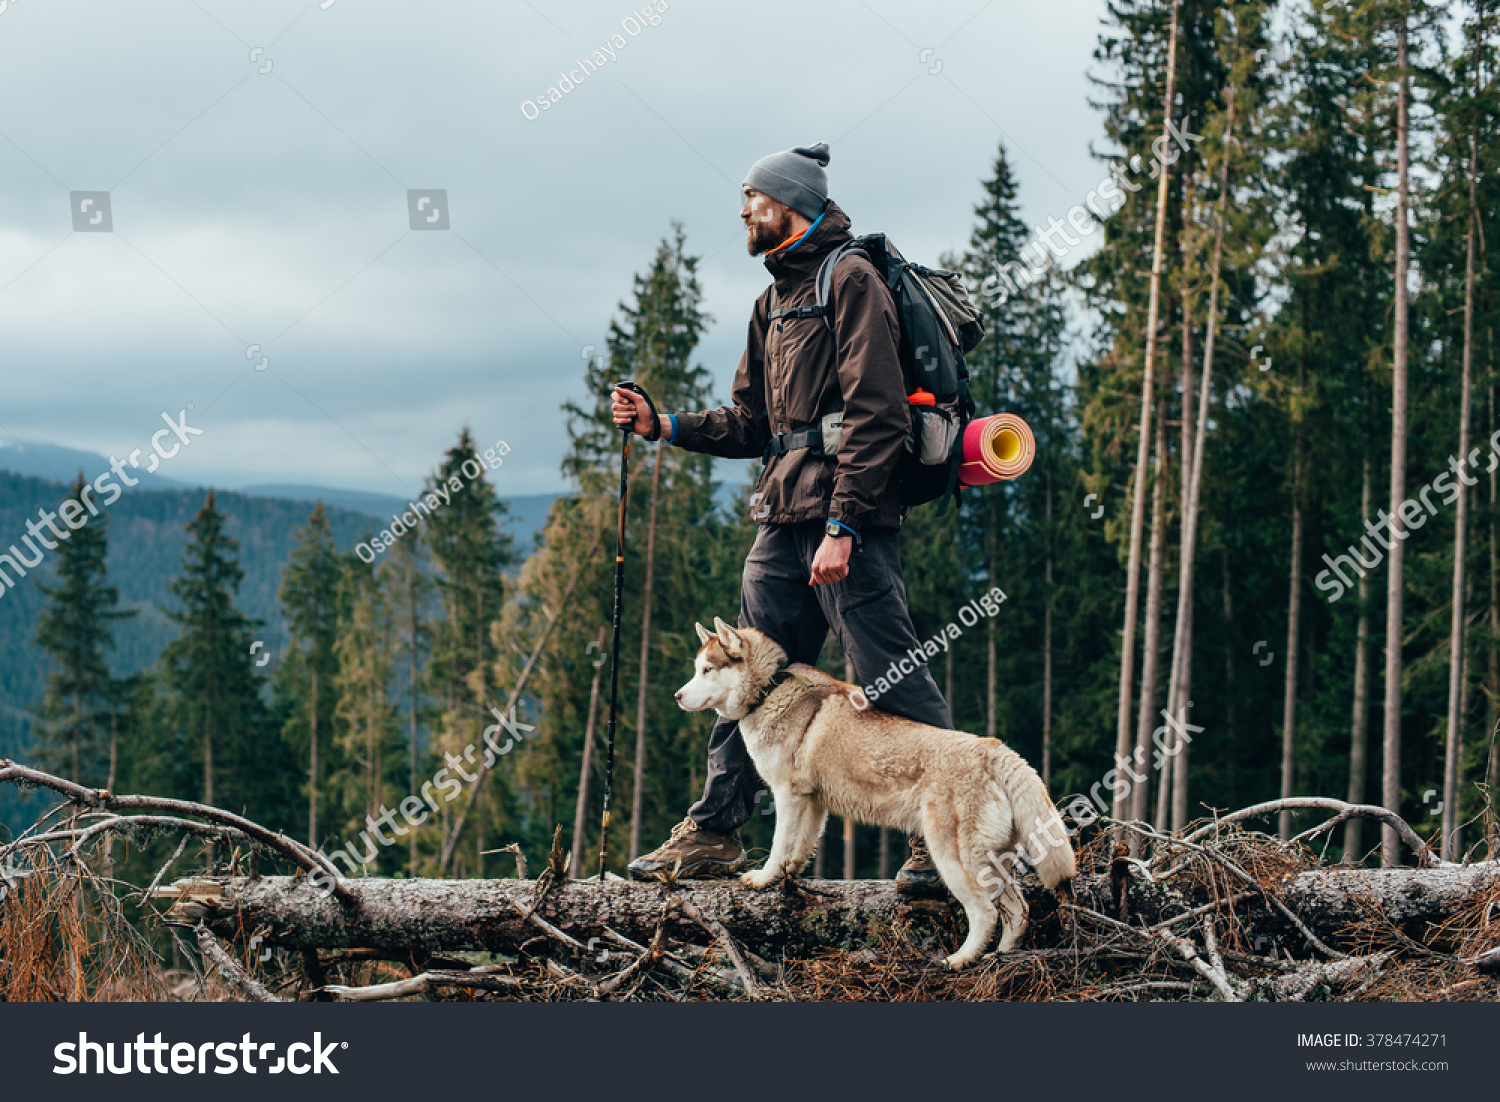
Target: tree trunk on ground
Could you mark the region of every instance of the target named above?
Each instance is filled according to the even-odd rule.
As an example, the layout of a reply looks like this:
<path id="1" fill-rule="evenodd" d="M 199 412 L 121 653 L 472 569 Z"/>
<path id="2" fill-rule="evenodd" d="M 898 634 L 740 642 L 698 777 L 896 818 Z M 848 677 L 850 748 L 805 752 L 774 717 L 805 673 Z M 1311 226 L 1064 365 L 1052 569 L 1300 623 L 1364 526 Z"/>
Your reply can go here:
<path id="1" fill-rule="evenodd" d="M 1365 801 L 1365 780 L 1367 767 L 1370 621 L 1369 610 L 1369 584 L 1365 573 L 1361 572 L 1358 583 L 1357 598 L 1359 602 L 1356 643 L 1349 779 L 1347 802 L 1362 805 Z M 1343 847 L 1345 862 L 1358 862 L 1361 855 L 1361 818 L 1353 817 L 1345 825 Z M 1369 517 L 1372 497 L 1373 459 L 1366 445 L 1362 474 L 1361 517 Z"/>
<path id="2" fill-rule="evenodd" d="M 1123 623 L 1116 748 L 1117 760 L 1128 758 L 1132 752 L 1130 717 L 1133 680 L 1136 619 L 1138 614 L 1140 561 L 1145 504 L 1144 500 L 1151 435 L 1155 363 L 1168 192 L 1169 172 L 1166 165 L 1160 165 L 1145 340 L 1141 406 L 1129 536 L 1125 606 Z M 1169 54 L 1163 101 L 1163 142 L 1171 142 L 1170 127 L 1174 109 L 1179 0 L 1173 0 L 1169 39 Z M 1129 816 L 1129 791 L 1118 791 L 1113 798 L 1112 816 L 1118 820 Z"/>
<path id="3" fill-rule="evenodd" d="M 1462 706 L 1465 694 L 1462 676 L 1465 664 L 1466 592 L 1465 576 L 1469 493 L 1466 486 L 1459 485 L 1453 555 L 1449 688 L 1445 757 L 1441 852 L 1443 860 L 1451 860 L 1458 845 L 1458 775 L 1462 745 Z M 1477 137 L 1470 133 L 1469 216 L 1467 243 L 1459 441 L 1460 462 L 1466 464 L 1469 452 L 1472 356 L 1475 288 L 1477 201 Z"/>
<path id="4" fill-rule="evenodd" d="M 1391 812 L 1400 815 L 1400 766 L 1401 748 L 1404 531 L 1400 531 L 1399 508 L 1404 499 L 1407 419 L 1408 298 L 1409 242 L 1407 216 L 1409 197 L 1408 36 L 1407 17 L 1403 8 L 1399 16 L 1397 65 L 1399 69 L 1397 147 L 1398 183 L 1395 219 L 1395 245 L 1392 421 L 1390 487 L 1390 530 L 1393 537 L 1388 559 L 1387 604 L 1383 740 L 1382 803 Z M 1382 864 L 1390 868 L 1400 863 L 1400 842 L 1394 829 L 1382 825 Z"/>
<path id="5" fill-rule="evenodd" d="M 360 903 L 352 908 L 320 893 L 304 877 L 228 878 L 218 905 L 211 908 L 190 900 L 174 906 L 174 915 L 203 922 L 213 933 L 230 940 L 264 928 L 269 945 L 290 949 L 380 949 L 395 953 L 481 951 L 512 954 L 539 934 L 521 915 L 535 897 L 537 882 L 521 880 L 366 879 L 351 883 Z M 802 953 L 867 943 L 877 922 L 899 917 L 946 916 L 957 909 L 951 902 L 914 901 L 896 892 L 893 881 L 822 881 L 803 882 L 820 894 L 789 893 L 777 888 L 756 893 L 735 882 L 687 881 L 680 892 L 752 949 L 764 955 Z M 1281 885 L 1280 898 L 1320 937 L 1338 946 L 1344 928 L 1364 917 L 1370 903 L 1394 921 L 1418 925 L 1447 917 L 1496 883 L 1497 869 L 1492 865 L 1415 870 L 1323 870 L 1298 874 Z M 601 934 L 605 927 L 638 941 L 647 941 L 656 927 L 668 889 L 661 884 L 590 880 L 563 882 L 550 890 L 538 914 L 580 941 Z M 1151 924 L 1201 902 L 1200 897 L 1132 876 L 1126 899 L 1131 922 Z M 1023 886 L 1030 914 L 1029 944 L 1072 944 L 1057 937 L 1055 896 L 1029 877 Z M 1306 953 L 1306 944 L 1281 914 L 1254 897 L 1235 906 L 1249 928 Z M 1078 904 L 1114 916 L 1109 876 L 1082 875 L 1072 883 Z"/>
<path id="6" fill-rule="evenodd" d="M 591 682 L 590 699 L 580 771 L 580 776 L 572 838 L 569 875 L 574 879 L 578 879 L 582 869 L 583 851 L 586 835 L 586 823 L 594 741 L 598 714 L 600 681 L 605 650 L 606 630 L 601 626 L 598 641 L 600 659 Z"/>
<path id="7" fill-rule="evenodd" d="M 636 750 L 634 763 L 629 851 L 629 860 L 634 860 L 639 854 L 645 773 L 647 713 L 651 635 L 651 620 L 655 542 L 660 485 L 666 444 L 659 440 L 656 449 L 648 524 L 643 597 L 639 683 L 636 728 Z"/>

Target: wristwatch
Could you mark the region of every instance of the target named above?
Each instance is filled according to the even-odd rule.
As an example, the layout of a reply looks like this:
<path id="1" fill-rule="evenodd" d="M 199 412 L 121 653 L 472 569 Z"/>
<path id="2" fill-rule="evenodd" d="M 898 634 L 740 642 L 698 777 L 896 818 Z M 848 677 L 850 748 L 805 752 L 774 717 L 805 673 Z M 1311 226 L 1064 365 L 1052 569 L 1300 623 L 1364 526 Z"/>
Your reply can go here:
<path id="1" fill-rule="evenodd" d="M 825 525 L 825 532 L 829 537 L 838 538 L 845 538 L 854 535 L 853 531 L 849 529 L 836 520 L 828 520 Z"/>

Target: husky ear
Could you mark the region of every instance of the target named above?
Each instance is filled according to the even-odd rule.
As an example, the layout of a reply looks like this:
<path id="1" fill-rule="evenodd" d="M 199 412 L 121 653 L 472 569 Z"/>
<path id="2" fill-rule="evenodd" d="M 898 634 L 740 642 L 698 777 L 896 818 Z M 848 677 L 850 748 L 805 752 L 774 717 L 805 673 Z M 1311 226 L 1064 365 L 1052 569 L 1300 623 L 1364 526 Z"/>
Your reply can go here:
<path id="1" fill-rule="evenodd" d="M 713 637 L 713 633 L 709 632 L 701 623 L 695 623 L 695 629 L 701 645 Z"/>
<path id="2" fill-rule="evenodd" d="M 728 656 L 735 659 L 743 658 L 745 650 L 743 637 L 730 625 L 720 618 L 715 617 L 715 624 L 720 642 Z"/>

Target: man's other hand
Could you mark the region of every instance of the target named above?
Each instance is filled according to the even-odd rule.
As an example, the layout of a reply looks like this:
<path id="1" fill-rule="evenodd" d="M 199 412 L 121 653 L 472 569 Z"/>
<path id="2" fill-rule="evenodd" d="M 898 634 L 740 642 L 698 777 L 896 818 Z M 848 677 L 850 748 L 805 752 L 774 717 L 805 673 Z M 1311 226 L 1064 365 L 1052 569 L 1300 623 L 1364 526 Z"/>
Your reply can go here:
<path id="1" fill-rule="evenodd" d="M 622 427 L 628 426 L 634 433 L 644 436 L 650 436 L 653 428 L 650 408 L 644 396 L 637 393 L 619 388 L 614 388 L 612 395 L 612 411 L 614 423 Z M 663 428 L 662 419 L 658 414 L 657 421 L 659 426 Z"/>
<path id="2" fill-rule="evenodd" d="M 811 585 L 829 584 L 846 579 L 849 573 L 848 563 L 852 549 L 853 537 L 833 537 L 825 534 L 815 555 L 811 568 Z"/>

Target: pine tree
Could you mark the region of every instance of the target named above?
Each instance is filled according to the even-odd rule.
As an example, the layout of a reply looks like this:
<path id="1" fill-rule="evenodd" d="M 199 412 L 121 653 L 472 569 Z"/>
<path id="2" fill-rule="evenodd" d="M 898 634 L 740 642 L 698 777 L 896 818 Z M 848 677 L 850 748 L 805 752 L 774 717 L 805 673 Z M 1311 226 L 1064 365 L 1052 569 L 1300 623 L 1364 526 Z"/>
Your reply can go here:
<path id="1" fill-rule="evenodd" d="M 319 836 L 320 744 L 331 737 L 336 695 L 333 680 L 339 664 L 335 650 L 338 626 L 338 590 L 343 567 L 321 502 L 297 535 L 297 542 L 282 576 L 278 596 L 286 613 L 292 642 L 276 673 L 276 691 L 290 713 L 283 726 L 283 736 L 307 762 L 308 844 L 316 848 Z"/>
<path id="2" fill-rule="evenodd" d="M 180 607 L 167 613 L 181 632 L 164 650 L 165 681 L 171 693 L 171 720 L 183 736 L 185 751 L 200 764 L 195 775 L 197 795 L 206 804 L 250 810 L 259 823 L 281 825 L 290 811 L 288 797 L 290 770 L 283 770 L 287 759 L 277 750 L 285 745 L 272 734 L 269 714 L 261 696 L 261 678 L 252 662 L 250 646 L 259 623 L 246 618 L 235 606 L 235 597 L 244 574 L 235 557 L 239 544 L 225 532 L 226 520 L 210 490 L 202 508 L 186 527 L 189 537 L 179 574 L 169 586 Z"/>
<path id="3" fill-rule="evenodd" d="M 359 845 L 348 843 L 359 864 L 388 869 L 394 862 L 382 859 L 381 834 L 374 824 L 389 803 L 395 803 L 393 781 L 404 776 L 398 716 L 390 697 L 396 647 L 395 627 L 387 595 L 379 582 L 375 569 L 350 554 L 343 558 L 341 605 L 342 609 L 335 648 L 338 665 L 334 679 L 337 695 L 338 742 L 344 767 L 330 779 L 342 799 L 342 837 L 352 839 L 359 834 Z"/>
<path id="4" fill-rule="evenodd" d="M 107 585 L 108 513 L 82 516 L 82 527 L 65 529 L 68 538 L 59 539 L 54 553 L 56 584 L 39 586 L 49 601 L 39 616 L 36 642 L 58 667 L 49 677 L 48 690 L 40 708 L 41 761 L 65 774 L 76 783 L 102 784 L 109 775 L 113 747 L 111 720 L 118 691 L 110 672 L 106 651 L 114 646 L 111 624 L 135 615 L 135 610 L 120 610 L 118 588 Z M 72 487 L 72 501 L 79 500 L 86 484 L 80 472 Z"/>
<path id="5" fill-rule="evenodd" d="M 450 500 L 433 511 L 422 527 L 422 536 L 438 569 L 434 582 L 444 615 L 434 635 L 428 669 L 429 686 L 441 715 L 437 750 L 462 754 L 467 745 L 481 746 L 483 729 L 493 722 L 489 709 L 495 705 L 493 666 L 497 653 L 490 626 L 501 614 L 505 590 L 504 571 L 513 563 L 512 536 L 500 527 L 506 511 L 484 473 L 487 467 L 466 427 L 429 482 L 430 491 L 445 486 Z M 472 823 L 483 831 L 483 817 L 503 813 L 510 797 L 505 786 L 481 781 L 460 807 L 485 807 L 477 820 L 462 809 L 444 844 L 445 869 L 451 869 L 463 824 Z M 482 858 L 477 858 L 472 868 L 482 874 Z"/>

